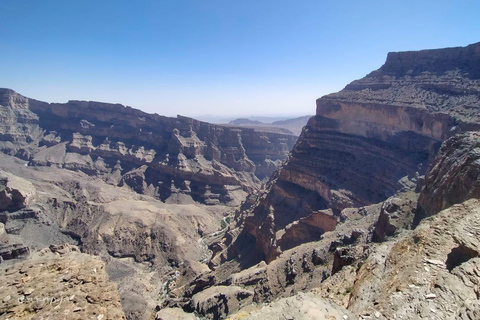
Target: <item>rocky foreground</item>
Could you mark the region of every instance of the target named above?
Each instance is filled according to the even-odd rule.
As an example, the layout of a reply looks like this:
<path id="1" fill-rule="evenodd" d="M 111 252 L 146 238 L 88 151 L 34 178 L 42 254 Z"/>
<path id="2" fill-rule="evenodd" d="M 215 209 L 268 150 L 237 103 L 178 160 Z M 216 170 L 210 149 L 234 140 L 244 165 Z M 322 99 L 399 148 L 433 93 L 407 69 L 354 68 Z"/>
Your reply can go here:
<path id="1" fill-rule="evenodd" d="M 123 316 L 117 301 L 119 296 L 126 319 L 466 319 L 479 319 L 480 229 L 480 43 L 464 47 L 389 54 L 385 65 L 339 92 L 317 99 L 317 114 L 309 120 L 297 142 L 289 135 L 213 125 L 182 117 L 170 118 L 147 114 L 121 106 L 82 102 L 48 104 L 28 99 L 8 90 L 3 90 L 0 189 L 0 233 L 1 279 L 11 283 L 0 307 L 0 319 L 26 315 L 55 316 L 63 312 L 100 319 Z M 44 266 L 62 264 L 65 260 L 72 265 L 72 279 L 53 274 L 54 291 L 70 296 L 59 306 L 44 306 L 38 309 L 18 298 L 51 289 L 40 278 L 30 285 L 22 284 L 24 269 L 41 275 Z M 96 299 L 84 267 L 75 268 L 79 256 L 95 267 L 99 288 L 109 288 L 110 294 Z M 83 285 L 71 292 L 71 280 Z M 279 165 L 293 147 L 284 166 Z M 110 281 L 117 282 L 119 295 Z"/>
<path id="2" fill-rule="evenodd" d="M 105 263 L 97 257 L 79 252 L 78 248 L 74 246 L 52 246 L 50 248 L 42 249 L 25 262 L 4 266 L 0 270 L 1 283 L 0 312 L 0 319 L 89 319 L 106 320 L 125 319 L 116 284 L 110 281 L 105 270 Z"/>

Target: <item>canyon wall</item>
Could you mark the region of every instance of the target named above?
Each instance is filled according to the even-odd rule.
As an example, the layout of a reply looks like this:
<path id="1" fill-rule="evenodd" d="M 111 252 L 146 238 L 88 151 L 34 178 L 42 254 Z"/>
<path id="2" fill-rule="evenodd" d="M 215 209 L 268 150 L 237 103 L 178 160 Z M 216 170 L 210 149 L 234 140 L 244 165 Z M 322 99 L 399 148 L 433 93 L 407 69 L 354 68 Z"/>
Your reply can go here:
<path id="1" fill-rule="evenodd" d="M 32 166 L 51 166 L 83 171 L 91 175 L 97 175 L 116 185 L 127 185 L 139 193 L 151 195 L 165 202 L 182 203 L 228 204 L 237 205 L 242 201 L 247 193 L 259 188 L 262 180 L 267 178 L 283 162 L 297 138 L 293 135 L 260 131 L 252 128 L 234 128 L 206 123 L 182 116 L 172 118 L 146 113 L 123 105 L 81 101 L 70 101 L 64 104 L 42 102 L 24 97 L 8 89 L 0 89 L 0 114 L 2 121 L 0 128 L 0 149 L 5 153 L 27 159 Z"/>
<path id="2" fill-rule="evenodd" d="M 189 281 L 208 266 L 202 263 L 210 258 L 210 252 L 201 238 L 222 228 L 221 221 L 250 194 L 256 192 L 271 174 L 286 158 L 298 137 L 291 135 L 257 129 L 214 125 L 181 116 L 173 118 L 143 112 L 123 105 L 81 101 L 70 101 L 64 104 L 43 102 L 28 98 L 8 89 L 0 89 L 0 262 L 12 263 L 29 257 L 48 246 L 65 244 L 78 245 L 84 253 L 100 256 L 106 263 L 106 269 L 112 280 L 118 283 L 123 308 L 128 319 L 151 319 L 155 307 L 174 284 Z"/>
<path id="3" fill-rule="evenodd" d="M 315 227 L 303 241 L 320 240 L 321 234 L 334 228 L 331 219 L 342 222 L 342 209 L 353 207 L 360 207 L 383 201 L 399 191 L 423 186 L 424 176 L 443 141 L 453 135 L 480 129 L 480 43 L 465 47 L 407 52 L 390 53 L 385 64 L 362 79 L 354 81 L 341 91 L 318 99 L 316 115 L 309 120 L 293 149 L 286 164 L 273 177 L 268 190 L 239 218 L 236 242 L 226 241 L 218 249 L 217 263 L 231 259 L 238 259 L 247 266 L 262 260 L 270 261 L 280 254 L 285 237 L 290 238 L 292 224 L 311 219 L 330 208 L 329 218 L 316 219 Z M 421 204 L 438 201 L 427 195 L 421 200 Z M 464 175 L 478 180 L 472 170 Z M 461 202 L 461 198 L 447 202 L 449 205 Z M 449 206 L 444 205 L 433 209 L 437 212 Z M 437 174 L 435 179 L 442 179 Z"/>
<path id="4" fill-rule="evenodd" d="M 425 185 L 419 197 L 419 207 L 415 219 L 415 224 L 419 223 L 423 218 L 434 215 L 443 210 L 472 198 L 480 199 L 480 132 L 476 131 L 471 131 L 463 134 L 459 134 L 452 137 L 445 141 L 437 156 L 433 162 L 427 176 Z"/>

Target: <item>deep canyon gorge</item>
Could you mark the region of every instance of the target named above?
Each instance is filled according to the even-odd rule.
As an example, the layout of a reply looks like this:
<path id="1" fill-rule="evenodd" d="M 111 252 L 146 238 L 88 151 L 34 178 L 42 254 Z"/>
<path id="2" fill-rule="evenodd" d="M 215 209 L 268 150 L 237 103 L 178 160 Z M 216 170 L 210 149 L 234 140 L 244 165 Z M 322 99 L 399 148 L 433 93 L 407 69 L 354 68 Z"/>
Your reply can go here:
<path id="1" fill-rule="evenodd" d="M 317 99 L 315 115 L 308 120 L 299 137 L 289 131 L 276 128 L 232 126 L 209 123 L 182 116 L 166 117 L 117 104 L 81 101 L 51 104 L 26 97 L 8 88 L 0 90 L 0 319 L 188 319 L 480 319 L 480 42 L 464 47 L 389 53 L 384 65 L 339 91 Z M 35 297 L 56 296 L 60 304 L 24 300 Z"/>

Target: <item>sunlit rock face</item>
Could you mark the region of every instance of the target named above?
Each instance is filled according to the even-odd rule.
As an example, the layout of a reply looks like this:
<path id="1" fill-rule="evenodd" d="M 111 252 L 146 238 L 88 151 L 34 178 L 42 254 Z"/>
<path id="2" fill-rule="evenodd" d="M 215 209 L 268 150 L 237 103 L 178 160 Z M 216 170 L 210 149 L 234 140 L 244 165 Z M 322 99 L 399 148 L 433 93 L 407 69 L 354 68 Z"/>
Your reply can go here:
<path id="1" fill-rule="evenodd" d="M 0 114 L 2 121 L 0 125 L 0 149 L 5 153 L 27 159 L 34 166 L 51 166 L 85 172 L 90 175 L 102 176 L 112 184 L 129 186 L 139 193 L 151 195 L 163 201 L 174 203 L 190 203 L 221 204 L 238 205 L 248 193 L 260 187 L 261 181 L 278 168 L 296 141 L 295 135 L 261 131 L 261 129 L 230 127 L 215 125 L 180 116 L 172 118 L 146 113 L 123 105 L 82 101 L 70 101 L 64 104 L 55 103 L 51 104 L 27 98 L 9 89 L 0 89 Z"/>
<path id="2" fill-rule="evenodd" d="M 363 206 L 383 201 L 400 190 L 415 187 L 423 178 L 443 141 L 459 133 L 480 129 L 480 42 L 466 47 L 408 52 L 389 53 L 385 64 L 381 68 L 346 86 L 342 91 L 325 96 L 317 100 L 316 115 L 309 120 L 293 149 L 287 162 L 274 177 L 267 191 L 252 208 L 245 212 L 239 237 L 224 255 L 224 259 L 239 258 L 249 264 L 264 259 L 271 262 L 281 251 L 282 237 L 288 236 L 291 242 L 292 231 L 286 232 L 292 223 L 302 221 L 328 208 L 332 210 L 333 217 L 341 218 L 341 211 L 346 208 Z M 331 224 L 327 218 L 324 225 L 316 224 L 317 236 L 331 229 Z"/>

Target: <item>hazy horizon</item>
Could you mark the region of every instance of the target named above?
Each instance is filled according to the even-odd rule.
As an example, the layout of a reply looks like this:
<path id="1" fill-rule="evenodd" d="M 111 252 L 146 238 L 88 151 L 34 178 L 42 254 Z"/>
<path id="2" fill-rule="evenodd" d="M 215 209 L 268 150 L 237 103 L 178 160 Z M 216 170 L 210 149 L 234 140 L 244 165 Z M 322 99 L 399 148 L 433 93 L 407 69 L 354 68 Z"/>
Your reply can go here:
<path id="1" fill-rule="evenodd" d="M 384 63 L 388 52 L 463 46 L 480 41 L 480 23 L 476 14 L 480 11 L 479 1 L 371 1 L 367 2 L 289 1 L 249 1 L 226 3 L 218 0 L 169 2 L 165 1 L 97 1 L 67 2 L 48 0 L 40 2 L 31 0 L 22 1 L 4 0 L 0 5 L 3 15 L 2 49 L 0 53 L 0 87 L 10 88 L 28 97 L 49 102 L 65 102 L 69 100 L 87 100 L 123 104 L 148 112 L 169 116 L 182 115 L 194 117 L 209 114 L 218 116 L 235 114 L 239 116 L 293 114 L 306 115 L 315 113 L 315 100 L 323 95 L 341 90 L 350 82 L 364 76 Z"/>

